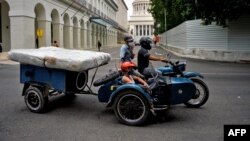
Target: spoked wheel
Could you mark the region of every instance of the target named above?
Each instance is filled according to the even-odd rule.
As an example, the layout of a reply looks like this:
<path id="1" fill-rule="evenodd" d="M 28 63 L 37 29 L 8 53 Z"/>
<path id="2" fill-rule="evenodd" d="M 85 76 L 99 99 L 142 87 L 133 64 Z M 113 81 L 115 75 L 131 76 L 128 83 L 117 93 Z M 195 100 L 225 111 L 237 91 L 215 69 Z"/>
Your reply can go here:
<path id="1" fill-rule="evenodd" d="M 116 116 L 120 122 L 129 125 L 140 125 L 144 123 L 147 118 L 149 114 L 149 105 L 147 100 L 139 93 L 135 91 L 129 90 L 130 91 L 125 91 L 119 94 L 117 98 L 116 97 L 115 105 L 114 109 Z"/>
<path id="2" fill-rule="evenodd" d="M 31 86 L 31 87 L 28 88 L 25 92 L 24 98 L 26 105 L 30 111 L 37 113 L 43 112 L 48 102 L 48 97 L 46 96 L 45 98 L 43 95 L 43 90 L 42 92 L 39 88 Z"/>
<path id="3" fill-rule="evenodd" d="M 195 94 L 192 98 L 192 99 L 185 103 L 184 104 L 189 107 L 193 108 L 197 108 L 205 104 L 209 97 L 209 90 L 207 86 L 202 80 L 194 78 L 191 79 L 195 85 L 196 89 L 196 93 Z"/>

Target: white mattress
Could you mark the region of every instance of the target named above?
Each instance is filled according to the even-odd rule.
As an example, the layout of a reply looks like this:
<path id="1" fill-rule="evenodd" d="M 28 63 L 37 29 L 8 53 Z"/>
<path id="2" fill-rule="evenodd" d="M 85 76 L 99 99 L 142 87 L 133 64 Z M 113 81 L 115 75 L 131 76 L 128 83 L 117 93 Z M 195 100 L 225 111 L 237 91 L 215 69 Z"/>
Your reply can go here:
<path id="1" fill-rule="evenodd" d="M 25 64 L 27 64 L 44 67 L 53 68 L 63 69 L 73 71 L 82 71 L 91 69 L 105 64 L 109 62 L 111 58 L 111 55 L 107 53 L 101 52 L 90 51 L 82 50 L 78 50 L 66 49 L 54 47 L 42 47 L 38 49 L 21 49 L 11 50 L 8 54 L 9 59 L 15 61 Z"/>

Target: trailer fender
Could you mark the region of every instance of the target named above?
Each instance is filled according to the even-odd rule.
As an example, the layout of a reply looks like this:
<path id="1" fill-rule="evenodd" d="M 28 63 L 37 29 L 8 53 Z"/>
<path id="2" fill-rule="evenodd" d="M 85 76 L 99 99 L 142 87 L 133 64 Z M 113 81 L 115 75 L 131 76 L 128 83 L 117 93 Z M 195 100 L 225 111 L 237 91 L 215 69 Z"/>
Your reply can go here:
<path id="1" fill-rule="evenodd" d="M 42 84 L 31 82 L 27 82 L 25 83 L 24 84 L 23 91 L 22 92 L 22 96 L 26 95 L 25 94 L 25 92 L 30 86 L 35 87 L 37 87 L 39 89 L 43 92 L 43 96 L 46 97 L 47 97 L 49 93 L 48 92 L 48 86 L 44 85 L 46 84 Z"/>

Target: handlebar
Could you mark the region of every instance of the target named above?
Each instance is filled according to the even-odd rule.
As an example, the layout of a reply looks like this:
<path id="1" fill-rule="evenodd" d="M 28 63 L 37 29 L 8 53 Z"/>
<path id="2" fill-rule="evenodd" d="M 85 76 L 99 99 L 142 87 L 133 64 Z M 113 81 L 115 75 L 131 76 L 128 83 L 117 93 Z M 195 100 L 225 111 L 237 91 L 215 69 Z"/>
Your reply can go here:
<path id="1" fill-rule="evenodd" d="M 162 60 L 162 62 L 171 64 L 172 66 L 176 66 L 175 63 L 174 63 L 171 61 L 166 60 Z"/>
<path id="2" fill-rule="evenodd" d="M 175 63 L 174 63 L 171 61 L 169 61 L 169 64 L 173 65 L 171 66 L 176 66 Z"/>

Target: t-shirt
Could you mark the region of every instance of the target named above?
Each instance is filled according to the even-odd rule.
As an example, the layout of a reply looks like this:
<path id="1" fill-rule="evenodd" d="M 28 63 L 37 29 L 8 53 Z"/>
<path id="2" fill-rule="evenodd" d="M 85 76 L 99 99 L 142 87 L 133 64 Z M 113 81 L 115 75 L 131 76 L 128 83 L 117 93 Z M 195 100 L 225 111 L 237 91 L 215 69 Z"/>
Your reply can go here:
<path id="1" fill-rule="evenodd" d="M 149 66 L 149 58 L 150 54 L 149 54 L 148 50 L 145 49 L 141 47 L 141 48 L 138 53 L 138 71 L 141 73 L 143 73 L 143 70 Z"/>
<path id="2" fill-rule="evenodd" d="M 133 58 L 133 54 L 132 50 L 128 47 L 129 46 L 125 44 L 125 45 L 122 46 L 120 50 L 120 58 L 122 62 L 129 61 L 131 61 Z"/>

